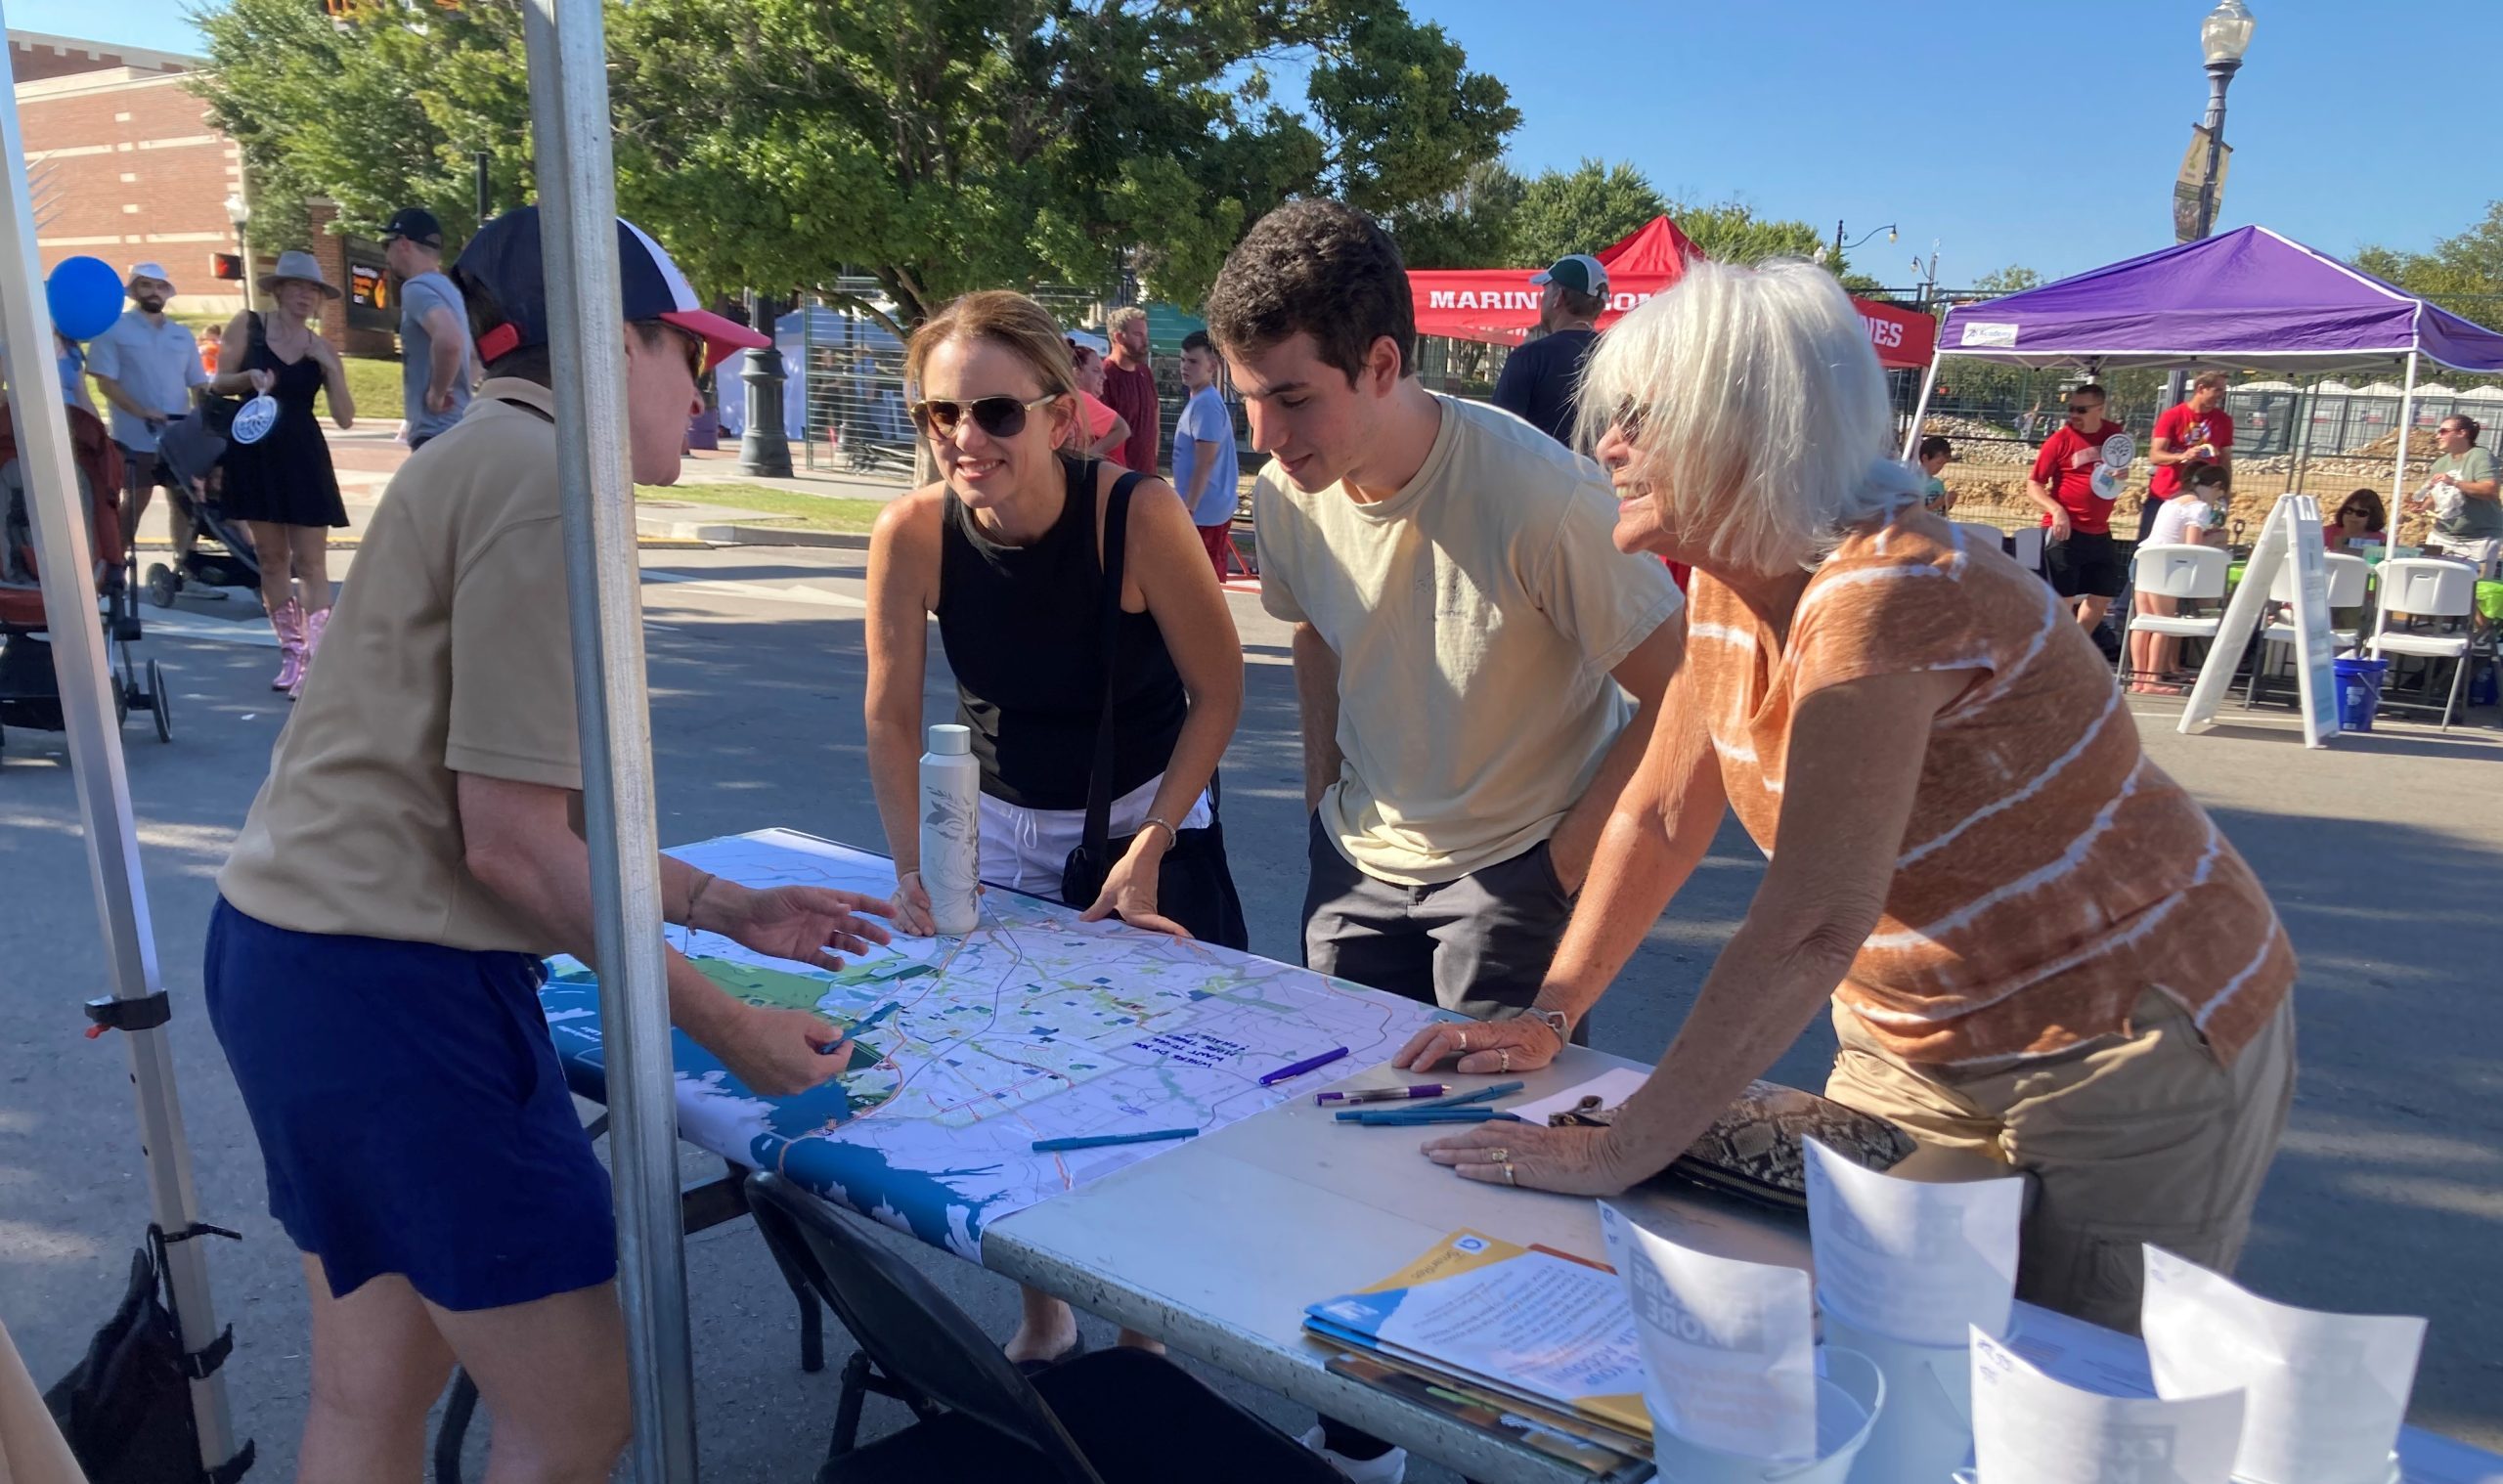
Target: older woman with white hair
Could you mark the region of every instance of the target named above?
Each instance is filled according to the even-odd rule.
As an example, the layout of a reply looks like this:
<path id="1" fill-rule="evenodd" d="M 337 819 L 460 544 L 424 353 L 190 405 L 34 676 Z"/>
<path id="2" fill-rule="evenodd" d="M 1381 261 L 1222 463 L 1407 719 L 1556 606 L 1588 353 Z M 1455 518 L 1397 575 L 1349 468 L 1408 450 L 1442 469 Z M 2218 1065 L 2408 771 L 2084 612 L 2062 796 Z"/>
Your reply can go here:
<path id="1" fill-rule="evenodd" d="M 2135 1329 L 2143 1242 L 2229 1270 L 2284 1123 L 2294 1081 L 2291 947 L 2263 890 L 2204 810 L 2147 758 L 2100 656 L 2037 577 L 1920 507 L 1917 472 L 1887 457 L 1888 398 L 1861 320 L 1831 277 L 1803 263 L 1753 269 L 1695 263 L 1678 286 L 1626 316 L 1596 350 L 1581 399 L 1587 430 L 1622 500 L 1616 544 L 1693 564 L 1687 653 L 1640 769 L 1616 805 L 1574 916 L 1530 1014 L 1504 1023 L 1429 1028 L 1401 1053 L 1401 1065 L 1486 1072 L 1544 1065 L 1610 982 L 1703 855 L 1728 807 L 1770 858 L 1763 884 L 1654 1072 L 1603 1130 L 1490 1125 L 1427 1145 L 1429 1157 L 1469 1178 L 1583 1194 L 1618 1192 L 1665 1167 L 1829 1005 L 1841 1048 L 1825 1093 L 1932 1144 L 1981 1153 L 2038 1178 L 2023 1236 L 2020 1295 L 2115 1328 Z"/>

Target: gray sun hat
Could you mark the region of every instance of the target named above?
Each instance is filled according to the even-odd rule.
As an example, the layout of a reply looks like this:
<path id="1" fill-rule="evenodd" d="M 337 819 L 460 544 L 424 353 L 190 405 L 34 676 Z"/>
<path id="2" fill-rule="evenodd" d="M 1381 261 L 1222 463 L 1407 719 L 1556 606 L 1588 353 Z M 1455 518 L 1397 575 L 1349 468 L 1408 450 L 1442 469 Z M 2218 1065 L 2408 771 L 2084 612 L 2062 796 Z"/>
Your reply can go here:
<path id="1" fill-rule="evenodd" d="M 298 249 L 281 252 L 273 271 L 263 275 L 257 280 L 258 287 L 265 291 L 273 290 L 281 283 L 292 280 L 311 284 L 320 288 L 327 297 L 334 299 L 341 297 L 341 290 L 328 282 L 323 275 L 319 262 L 310 252 Z"/>

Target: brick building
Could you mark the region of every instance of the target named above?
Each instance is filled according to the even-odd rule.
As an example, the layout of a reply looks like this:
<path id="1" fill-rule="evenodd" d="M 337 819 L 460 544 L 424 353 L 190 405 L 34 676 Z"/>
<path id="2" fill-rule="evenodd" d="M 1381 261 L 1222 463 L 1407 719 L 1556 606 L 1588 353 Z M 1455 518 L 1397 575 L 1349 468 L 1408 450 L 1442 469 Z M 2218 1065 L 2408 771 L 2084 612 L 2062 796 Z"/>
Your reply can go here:
<path id="1" fill-rule="evenodd" d="M 40 249 L 46 271 L 68 255 L 100 256 L 120 270 L 141 259 L 163 262 L 180 289 L 179 309 L 202 312 L 242 308 L 242 285 L 210 277 L 211 254 L 235 249 L 236 233 L 225 202 L 242 186 L 241 152 L 209 122 L 205 104 L 185 88 L 182 75 L 200 65 L 199 58 L 11 29 L 7 37 L 28 168 L 44 200 Z"/>

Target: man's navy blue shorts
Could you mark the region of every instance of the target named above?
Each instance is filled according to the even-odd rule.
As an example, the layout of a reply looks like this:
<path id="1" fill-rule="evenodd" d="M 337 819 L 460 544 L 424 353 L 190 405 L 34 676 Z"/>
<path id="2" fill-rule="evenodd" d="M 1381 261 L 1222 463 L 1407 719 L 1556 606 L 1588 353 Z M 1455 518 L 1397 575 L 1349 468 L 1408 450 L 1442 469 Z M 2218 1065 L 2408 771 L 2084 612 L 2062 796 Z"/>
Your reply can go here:
<path id="1" fill-rule="evenodd" d="M 208 933 L 204 980 L 208 1016 L 237 1080 L 265 1159 L 271 1212 L 301 1250 L 321 1258 L 333 1296 L 344 1296 L 378 1275 L 402 1274 L 425 1300 L 457 1312 L 516 1304 L 597 1285 L 615 1277 L 615 1240 L 609 1182 L 575 1113 L 537 997 L 545 968 L 531 955 L 287 931 L 253 918 L 220 899 Z"/>

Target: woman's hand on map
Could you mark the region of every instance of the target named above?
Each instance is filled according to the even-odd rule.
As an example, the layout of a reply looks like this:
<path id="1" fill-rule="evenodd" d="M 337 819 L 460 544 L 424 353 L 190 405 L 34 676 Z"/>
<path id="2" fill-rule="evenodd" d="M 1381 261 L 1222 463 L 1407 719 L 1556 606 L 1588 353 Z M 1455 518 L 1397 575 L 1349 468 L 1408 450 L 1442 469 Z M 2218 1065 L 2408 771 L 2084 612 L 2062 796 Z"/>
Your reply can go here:
<path id="1" fill-rule="evenodd" d="M 707 1046 L 732 1075 L 753 1092 L 766 1097 L 786 1097 L 811 1089 L 849 1069 L 850 1061 L 841 1032 L 817 1015 L 799 1010 L 741 1005 L 740 1010 Z"/>
<path id="2" fill-rule="evenodd" d="M 907 869 L 899 875 L 897 891 L 888 902 L 889 912 L 897 930 L 909 936 L 928 937 L 936 933 L 934 910 L 926 886 L 918 869 Z M 977 886 L 978 896 L 984 889 Z"/>
<path id="3" fill-rule="evenodd" d="M 874 895 L 807 886 L 785 886 L 763 890 L 725 891 L 734 883 L 719 882 L 709 887 L 704 902 L 706 921 L 700 924 L 760 953 L 829 970 L 842 968 L 840 953 L 859 954 L 891 940 L 886 926 L 870 919 L 894 916 L 890 902 Z"/>
<path id="4" fill-rule="evenodd" d="M 1534 1069 L 1548 1066 L 1562 1049 L 1562 1038 L 1545 1022 L 1526 1015 L 1494 1022 L 1438 1022 L 1417 1032 L 1392 1059 L 1392 1068 L 1423 1071 L 1431 1069 L 1450 1058 L 1458 1058 L 1454 1069 L 1465 1074 L 1499 1073 Z"/>
<path id="5" fill-rule="evenodd" d="M 1529 1123 L 1490 1121 L 1423 1145 L 1425 1156 L 1466 1179 L 1583 1196 L 1608 1196 L 1622 1193 L 1639 1178 L 1622 1172 L 1609 1142 L 1612 1130 L 1604 1128 L 1553 1128 Z"/>
<path id="6" fill-rule="evenodd" d="M 1127 925 L 1187 939 L 1193 936 L 1180 924 L 1157 911 L 1162 860 L 1170 839 L 1167 831 L 1142 829 L 1120 860 L 1114 864 L 1096 900 L 1081 913 L 1082 921 L 1095 921 L 1114 914 Z"/>

